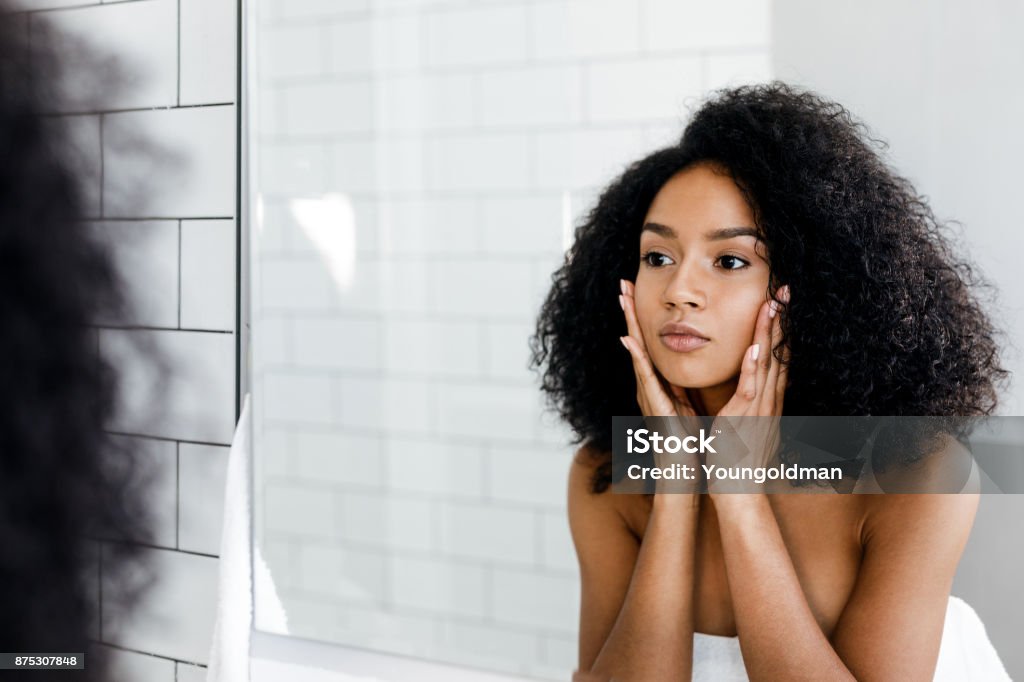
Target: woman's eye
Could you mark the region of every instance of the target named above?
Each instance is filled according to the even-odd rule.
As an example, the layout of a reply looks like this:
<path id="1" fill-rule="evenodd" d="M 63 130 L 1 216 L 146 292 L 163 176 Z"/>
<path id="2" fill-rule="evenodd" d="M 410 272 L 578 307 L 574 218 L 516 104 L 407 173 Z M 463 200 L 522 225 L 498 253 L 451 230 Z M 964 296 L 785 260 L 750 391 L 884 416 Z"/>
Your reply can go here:
<path id="1" fill-rule="evenodd" d="M 659 267 L 671 263 L 671 259 L 667 256 L 658 252 L 652 251 L 643 255 L 641 258 L 647 265 L 654 267 Z"/>
<path id="2" fill-rule="evenodd" d="M 749 265 L 747 261 L 736 256 L 728 255 L 719 257 L 719 261 L 723 264 L 723 268 L 731 270 L 740 269 Z"/>

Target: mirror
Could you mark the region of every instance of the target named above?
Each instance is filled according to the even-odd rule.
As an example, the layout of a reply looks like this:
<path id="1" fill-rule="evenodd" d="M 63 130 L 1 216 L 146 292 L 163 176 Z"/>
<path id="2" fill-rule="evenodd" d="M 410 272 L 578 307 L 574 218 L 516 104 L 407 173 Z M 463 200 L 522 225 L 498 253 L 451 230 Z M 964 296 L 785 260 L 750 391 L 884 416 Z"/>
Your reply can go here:
<path id="1" fill-rule="evenodd" d="M 472 2 L 465 0 L 383 0 L 377 1 L 249 0 L 248 11 L 248 152 L 255 551 L 272 578 L 256 585 L 256 629 L 534 679 L 568 680 L 577 662 L 579 577 L 565 510 L 566 473 L 574 450 L 567 427 L 545 410 L 537 376 L 528 368 L 530 335 L 551 278 L 601 189 L 632 161 L 679 138 L 691 111 L 715 88 L 780 78 L 838 99 L 892 145 L 893 165 L 935 198 L 936 213 L 973 227 L 966 247 L 1005 297 L 1000 316 L 1012 338 L 1024 332 L 1009 239 L 1001 212 L 1019 174 L 1013 145 L 1000 142 L 1020 112 L 1000 95 L 1021 69 L 1020 58 L 981 45 L 985 12 L 930 23 L 911 41 L 891 4 L 859 6 L 837 21 L 834 9 L 788 0 L 694 5 L 667 0 Z M 994 570 L 1007 585 L 1021 551 L 993 563 L 995 503 L 985 503 L 971 543 L 961 565 L 954 591 L 978 606 L 1001 653 L 1014 656 L 1006 600 L 984 586 Z M 966 53 L 981 60 L 956 86 L 973 94 L 962 102 L 946 97 L 946 82 Z M 944 55 L 941 67 L 924 72 L 925 47 L 974 40 L 978 49 Z M 987 108 L 998 125 L 964 134 L 980 100 L 996 97 Z M 962 168 L 996 168 L 984 183 L 963 183 Z M 1004 414 L 1020 413 L 1020 387 L 1007 394 Z M 1024 371 L 1021 357 L 1010 354 L 1008 369 Z M 892 78 L 894 65 L 907 65 L 906 79 Z M 879 43 L 861 39 L 875 30 Z"/>
<path id="2" fill-rule="evenodd" d="M 679 136 L 688 108 L 713 86 L 768 78 L 768 12 L 759 9 L 735 32 L 701 36 L 696 26 L 680 33 L 665 28 L 675 10 L 667 3 L 643 15 L 635 3 L 473 3 L 454 8 L 438 2 L 376 2 L 366 11 L 321 3 L 250 1 L 250 176 L 252 203 L 252 377 L 255 466 L 255 542 L 272 575 L 275 595 L 256 593 L 257 629 L 546 679 L 568 679 L 575 666 L 579 584 L 565 510 L 566 475 L 573 451 L 566 428 L 544 410 L 536 376 L 528 368 L 528 339 L 551 276 L 598 189 L 634 159 Z"/>

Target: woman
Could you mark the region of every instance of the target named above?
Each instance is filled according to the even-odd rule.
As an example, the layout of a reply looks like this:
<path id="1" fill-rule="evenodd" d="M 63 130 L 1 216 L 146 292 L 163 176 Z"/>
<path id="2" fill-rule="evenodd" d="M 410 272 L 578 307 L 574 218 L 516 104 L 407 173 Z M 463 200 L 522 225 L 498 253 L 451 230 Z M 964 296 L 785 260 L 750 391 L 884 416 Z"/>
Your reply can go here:
<path id="1" fill-rule="evenodd" d="M 778 82 L 723 91 L 696 111 L 679 143 L 638 160 L 607 188 L 585 220 L 542 308 L 534 340 L 534 366 L 544 366 L 543 389 L 583 443 L 570 470 L 569 521 L 582 572 L 579 670 L 624 680 L 735 679 L 773 680 L 934 679 L 963 643 L 942 641 L 947 618 L 976 622 L 973 612 L 948 594 L 978 503 L 977 495 L 830 495 L 698 494 L 610 495 L 612 415 L 740 416 L 821 415 L 989 415 L 1006 374 L 998 362 L 995 332 L 972 289 L 980 284 L 968 264 L 955 257 L 932 212 L 907 181 L 894 175 L 862 136 L 861 126 L 839 105 Z M 986 674 L 1003 669 L 992 651 Z"/>
<path id="2" fill-rule="evenodd" d="M 79 174 L 65 118 L 50 115 L 67 109 L 54 85 L 62 81 L 64 63 L 57 54 L 67 49 L 67 38 L 55 33 L 40 14 L 32 17 L 30 50 L 27 16 L 0 0 L 0 351 L 0 575 L 0 642 L 4 652 L 23 654 L 87 654 L 77 670 L 32 670 L 24 679 L 102 681 L 115 678 L 104 647 L 95 647 L 111 617 L 125 618 L 151 578 L 140 543 L 152 536 L 153 514 L 148 505 L 148 470 L 137 457 L 136 444 L 106 432 L 123 399 L 121 371 L 109 358 L 99 354 L 97 330 L 92 326 L 102 320 L 130 319 L 131 309 L 110 253 L 83 221 L 86 211 L 85 176 Z M 161 383 L 170 375 L 166 358 L 143 338 L 131 338 L 123 351 L 135 350 Z M 97 57 L 94 77 L 111 72 Z M 5 669 L 2 679 L 21 679 L 20 673 Z M 139 419 L 157 418 L 158 405 Z"/>

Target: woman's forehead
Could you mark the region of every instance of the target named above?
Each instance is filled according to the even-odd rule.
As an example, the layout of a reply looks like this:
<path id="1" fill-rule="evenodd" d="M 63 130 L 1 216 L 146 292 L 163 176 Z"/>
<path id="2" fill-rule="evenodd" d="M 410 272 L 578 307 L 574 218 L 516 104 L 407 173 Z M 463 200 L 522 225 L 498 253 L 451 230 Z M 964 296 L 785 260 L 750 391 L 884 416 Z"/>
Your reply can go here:
<path id="1" fill-rule="evenodd" d="M 743 193 L 730 176 L 714 170 L 703 163 L 681 171 L 668 180 L 660 189 L 649 207 L 643 224 L 653 223 L 671 228 L 678 237 L 712 229 L 743 227 L 753 228 L 755 223 L 753 213 Z"/>

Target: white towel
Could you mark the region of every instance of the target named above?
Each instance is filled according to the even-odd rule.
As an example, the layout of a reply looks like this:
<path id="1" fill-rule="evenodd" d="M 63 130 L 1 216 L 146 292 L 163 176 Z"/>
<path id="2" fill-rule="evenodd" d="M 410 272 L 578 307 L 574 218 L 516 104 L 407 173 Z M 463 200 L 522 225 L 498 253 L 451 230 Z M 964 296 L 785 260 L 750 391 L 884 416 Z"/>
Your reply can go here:
<path id="1" fill-rule="evenodd" d="M 218 599 L 213 637 L 206 680 L 210 682 L 248 682 L 250 634 L 252 620 L 250 532 L 251 526 L 251 509 L 249 476 L 251 455 L 250 396 L 246 394 L 229 452 L 224 501 L 224 512 L 220 550 Z"/>
<path id="2" fill-rule="evenodd" d="M 980 618 L 971 606 L 958 597 L 950 596 L 948 603 L 944 629 L 934 682 L 953 682 L 970 681 L 993 682 L 1010 682 L 1010 678 L 987 634 L 986 628 Z"/>
<path id="3" fill-rule="evenodd" d="M 694 633 L 693 645 L 692 678 L 695 682 L 712 680 L 716 682 L 748 682 L 748 678 L 740 650 L 738 638 L 700 633 Z"/>
<path id="4" fill-rule="evenodd" d="M 934 682 L 1011 682 L 998 654 L 989 639 L 984 624 L 972 607 L 958 597 L 950 596 L 948 600 L 944 626 L 934 678 Z M 696 633 L 694 637 L 693 662 L 693 681 L 711 680 L 718 682 L 748 682 L 738 638 Z"/>

